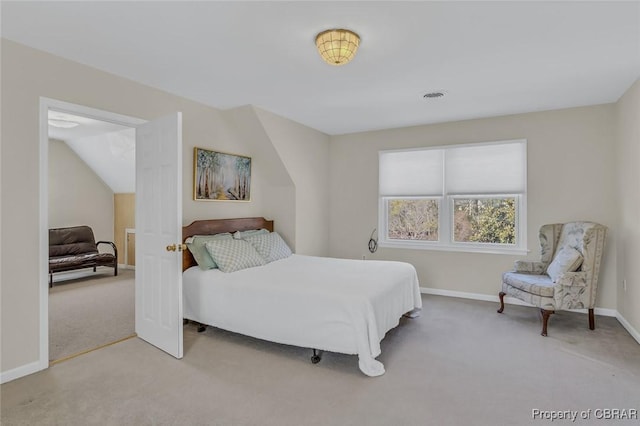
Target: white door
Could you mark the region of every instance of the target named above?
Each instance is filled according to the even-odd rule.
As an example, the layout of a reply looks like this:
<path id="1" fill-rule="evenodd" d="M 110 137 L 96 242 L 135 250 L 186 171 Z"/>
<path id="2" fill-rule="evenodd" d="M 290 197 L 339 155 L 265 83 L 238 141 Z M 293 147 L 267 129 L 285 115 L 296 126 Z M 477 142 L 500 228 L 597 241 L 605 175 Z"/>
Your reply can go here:
<path id="1" fill-rule="evenodd" d="M 177 358 L 183 357 L 182 294 L 182 254 L 179 250 L 182 242 L 182 115 L 178 112 L 138 126 L 136 132 L 136 256 L 135 299 L 135 329 L 139 337 Z M 172 252 L 168 248 L 177 248 Z"/>

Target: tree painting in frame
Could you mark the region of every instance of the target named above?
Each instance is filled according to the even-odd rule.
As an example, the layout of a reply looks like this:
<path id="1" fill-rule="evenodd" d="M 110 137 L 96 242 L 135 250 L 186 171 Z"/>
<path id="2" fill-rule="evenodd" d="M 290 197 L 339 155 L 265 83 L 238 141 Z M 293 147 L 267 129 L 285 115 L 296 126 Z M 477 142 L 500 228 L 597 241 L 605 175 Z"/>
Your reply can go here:
<path id="1" fill-rule="evenodd" d="M 196 147 L 194 153 L 194 199 L 209 201 L 250 201 L 251 173 L 251 158 L 247 157 L 214 151 Z"/>

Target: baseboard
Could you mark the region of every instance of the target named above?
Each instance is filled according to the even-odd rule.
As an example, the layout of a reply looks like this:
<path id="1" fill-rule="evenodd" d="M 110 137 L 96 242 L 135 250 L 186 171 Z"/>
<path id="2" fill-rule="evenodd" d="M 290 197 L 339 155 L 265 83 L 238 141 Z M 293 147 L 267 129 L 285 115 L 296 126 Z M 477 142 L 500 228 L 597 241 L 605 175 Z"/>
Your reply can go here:
<path id="1" fill-rule="evenodd" d="M 616 318 L 620 323 L 629 333 L 640 345 L 640 332 L 639 332 L 618 312 L 616 312 Z"/>
<path id="2" fill-rule="evenodd" d="M 420 289 L 421 293 L 428 294 L 468 299 L 486 301 L 499 303 L 499 297 L 496 295 L 491 295 L 456 291 L 422 287 Z M 617 311 L 613 309 L 595 307 L 594 312 L 597 316 L 598 315 L 618 318 L 619 315 Z M 533 305 L 524 302 L 518 299 L 507 296 L 504 299 L 506 304 L 526 306 L 533 307 Z M 589 310 L 585 309 L 572 309 L 568 311 L 582 313 L 586 314 Z"/>
<path id="3" fill-rule="evenodd" d="M 5 372 L 0 373 L 0 384 L 3 384 L 39 371 L 47 367 L 41 368 L 39 360 L 16 368 Z"/>

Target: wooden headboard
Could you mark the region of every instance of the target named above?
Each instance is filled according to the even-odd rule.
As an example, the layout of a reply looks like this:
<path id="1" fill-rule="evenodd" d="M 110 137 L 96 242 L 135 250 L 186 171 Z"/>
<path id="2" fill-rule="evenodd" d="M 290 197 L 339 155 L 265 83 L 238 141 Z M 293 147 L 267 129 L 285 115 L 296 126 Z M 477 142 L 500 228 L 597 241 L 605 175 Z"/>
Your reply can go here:
<path id="1" fill-rule="evenodd" d="M 211 235 L 220 233 L 242 231 L 265 228 L 273 233 L 273 220 L 267 220 L 262 217 L 254 217 L 252 218 L 218 219 L 208 220 L 201 220 L 195 221 L 188 225 L 183 227 L 182 234 L 183 243 L 189 237 L 195 235 Z M 197 264 L 190 251 L 188 249 L 183 251 L 183 271 Z"/>

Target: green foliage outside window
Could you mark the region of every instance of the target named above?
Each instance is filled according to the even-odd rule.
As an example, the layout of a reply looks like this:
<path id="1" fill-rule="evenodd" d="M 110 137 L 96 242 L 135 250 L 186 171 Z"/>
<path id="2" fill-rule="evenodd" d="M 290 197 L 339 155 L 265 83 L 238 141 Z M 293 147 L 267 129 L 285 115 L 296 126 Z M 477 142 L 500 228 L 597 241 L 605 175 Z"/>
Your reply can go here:
<path id="1" fill-rule="evenodd" d="M 470 198 L 468 199 L 455 199 L 453 203 L 454 226 L 453 233 L 454 242 L 506 244 L 515 244 L 516 220 L 516 198 Z M 437 199 L 390 199 L 387 206 L 388 210 L 388 239 L 403 240 L 438 241 L 439 203 Z"/>
<path id="2" fill-rule="evenodd" d="M 516 211 L 514 198 L 482 198 L 478 199 L 454 199 L 454 241 L 461 242 L 471 242 L 505 244 L 515 244 L 515 233 Z"/>

